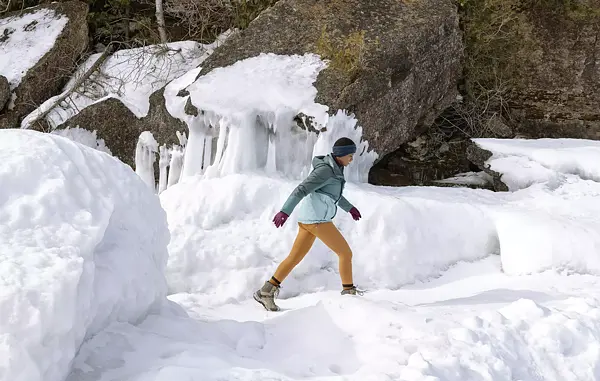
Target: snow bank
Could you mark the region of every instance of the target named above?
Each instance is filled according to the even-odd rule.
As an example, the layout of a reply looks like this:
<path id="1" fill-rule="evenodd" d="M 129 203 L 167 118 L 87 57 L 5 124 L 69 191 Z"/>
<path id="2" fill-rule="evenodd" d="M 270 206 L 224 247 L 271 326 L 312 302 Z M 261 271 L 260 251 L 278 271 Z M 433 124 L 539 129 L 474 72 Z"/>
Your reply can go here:
<path id="1" fill-rule="evenodd" d="M 183 41 L 159 45 L 117 51 L 104 62 L 101 67 L 79 86 L 77 90 L 69 96 L 49 113 L 46 118 L 50 125 L 54 127 L 60 125 L 80 112 L 84 108 L 109 98 L 117 98 L 139 118 L 146 116 L 150 108 L 149 99 L 151 94 L 162 88 L 172 80 L 181 76 L 198 65 L 212 53 L 216 45 L 204 45 L 191 41 Z M 79 80 L 94 64 L 100 58 L 101 53 L 93 55 L 77 69 L 70 81 L 66 84 L 63 93 L 49 99 L 22 121 L 21 128 L 28 128 L 29 124 L 42 113 L 52 107 L 58 98 L 73 88 Z"/>
<path id="2" fill-rule="evenodd" d="M 316 55 L 312 54 L 284 56 L 269 53 L 239 61 L 230 66 L 216 69 L 196 79 L 199 69 L 194 70 L 167 87 L 165 94 L 167 109 L 174 116 L 187 123 L 190 132 L 183 168 L 183 178 L 201 174 L 211 177 L 236 173 L 261 171 L 272 174 L 278 173 L 291 178 L 298 178 L 309 171 L 312 155 L 330 148 L 335 138 L 342 135 L 352 137 L 360 148 L 348 173 L 348 181 L 367 182 L 368 171 L 377 157 L 376 153 L 368 150 L 368 143 L 362 140 L 362 129 L 356 126 L 356 119 L 342 111 L 337 111 L 330 118 L 327 107 L 314 102 L 317 92 L 313 85 L 319 73 L 327 65 Z M 315 131 L 326 130 L 317 136 Z M 196 111 L 191 110 L 190 104 L 195 107 Z"/>
<path id="3" fill-rule="evenodd" d="M 288 253 L 297 232 L 296 215 L 292 214 L 284 228 L 277 230 L 271 221 L 297 183 L 279 179 L 247 175 L 232 175 L 221 178 L 184 181 L 161 193 L 161 202 L 167 213 L 172 238 L 169 246 L 170 256 L 167 274 L 171 292 L 200 292 L 216 303 L 249 298 L 251 289 L 260 285 L 275 269 Z M 358 223 L 340 209 L 335 221 L 354 251 L 355 282 L 365 288 L 397 288 L 404 284 L 438 275 L 450 265 L 460 261 L 471 261 L 498 251 L 493 221 L 485 213 L 487 203 L 493 202 L 491 193 L 478 192 L 474 197 L 465 189 L 454 189 L 442 198 L 431 195 L 412 193 L 408 190 L 349 184 L 345 195 L 362 213 L 363 219 Z M 318 240 L 312 251 L 286 281 L 281 296 L 317 291 L 323 288 L 336 290 L 340 288 L 337 257 Z"/>
<path id="4" fill-rule="evenodd" d="M 33 68 L 42 57 L 51 50 L 59 36 L 68 22 L 68 18 L 49 9 L 40 9 L 20 16 L 14 16 L 0 19 L 0 28 L 3 32 L 0 42 L 0 74 L 8 79 L 11 91 L 17 87 L 29 69 Z"/>
<path id="5" fill-rule="evenodd" d="M 569 175 L 560 183 L 539 183 L 515 192 L 496 193 L 491 191 L 456 188 L 412 187 L 399 188 L 370 186 L 365 184 L 349 184 L 344 194 L 362 213 L 363 219 L 356 223 L 339 208 L 335 221 L 354 250 L 355 282 L 368 289 L 398 288 L 412 282 L 437 276 L 451 265 L 461 261 L 472 261 L 493 253 L 500 254 L 503 271 L 514 276 L 551 270 L 600 275 L 600 259 L 597 254 L 600 243 L 600 183 Z M 161 202 L 167 213 L 172 239 L 169 246 L 170 256 L 167 275 L 172 292 L 198 292 L 206 294 L 211 302 L 223 303 L 229 300 L 242 300 L 249 297 L 248 287 L 254 287 L 270 275 L 289 252 L 297 231 L 295 213 L 282 230 L 276 230 L 271 221 L 297 183 L 282 178 L 242 174 L 213 178 L 193 177 L 163 192 Z M 285 282 L 282 296 L 339 288 L 337 257 L 317 240 L 312 251 Z M 566 162 L 561 150 L 553 157 L 556 162 Z"/>
<path id="6" fill-rule="evenodd" d="M 502 179 L 516 195 L 522 198 L 495 210 L 493 217 L 499 239 L 503 270 L 511 274 L 524 274 L 552 269 L 560 269 L 578 273 L 600 274 L 600 259 L 596 254 L 600 245 L 600 203 L 597 198 L 600 193 L 600 142 L 588 140 L 570 139 L 540 139 L 534 140 L 512 139 L 474 139 L 475 143 L 494 154 L 487 162 L 492 169 L 503 174 Z"/>
<path id="7" fill-rule="evenodd" d="M 1 130 L 0 135 L 0 277 L 0 379 L 15 381 L 63 381 L 67 375 L 74 355 L 84 340 L 114 321 L 135 322 L 164 300 L 167 285 L 163 274 L 167 258 L 166 247 L 169 237 L 164 213 L 157 198 L 131 169 L 109 155 L 73 142 L 60 136 L 20 130 Z"/>
<path id="8" fill-rule="evenodd" d="M 570 175 L 574 175 L 579 178 L 600 181 L 600 141 L 577 139 L 537 139 L 533 140 L 519 139 L 473 139 L 474 142 L 482 148 L 490 151 L 494 154 L 487 162 L 493 170 L 503 174 L 502 180 L 512 191 L 525 188 L 535 183 L 546 183 L 553 184 L 562 182 Z"/>

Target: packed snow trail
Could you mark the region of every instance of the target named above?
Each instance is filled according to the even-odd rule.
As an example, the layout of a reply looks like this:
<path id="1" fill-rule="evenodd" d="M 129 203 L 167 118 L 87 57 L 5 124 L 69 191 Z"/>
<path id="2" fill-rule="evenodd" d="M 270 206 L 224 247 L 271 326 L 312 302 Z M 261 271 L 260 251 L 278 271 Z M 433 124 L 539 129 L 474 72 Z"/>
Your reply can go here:
<path id="1" fill-rule="evenodd" d="M 499 258 L 494 256 L 477 262 L 458 264 L 434 281 L 413 284 L 397 291 L 372 291 L 362 297 L 342 296 L 336 291 L 312 293 L 279 301 L 283 312 L 266 312 L 252 300 L 215 306 L 201 305 L 202 296 L 197 294 L 177 294 L 169 297 L 186 308 L 192 319 L 174 314 L 152 315 L 138 325 L 115 324 L 85 344 L 74 364 L 74 371 L 66 381 L 161 381 L 183 380 L 204 381 L 231 380 L 442 380 L 446 381 L 483 380 L 596 380 L 600 363 L 598 338 L 600 331 L 600 279 L 586 275 L 566 276 L 552 272 L 513 278 L 501 273 Z M 596 290 L 582 298 L 582 290 Z"/>

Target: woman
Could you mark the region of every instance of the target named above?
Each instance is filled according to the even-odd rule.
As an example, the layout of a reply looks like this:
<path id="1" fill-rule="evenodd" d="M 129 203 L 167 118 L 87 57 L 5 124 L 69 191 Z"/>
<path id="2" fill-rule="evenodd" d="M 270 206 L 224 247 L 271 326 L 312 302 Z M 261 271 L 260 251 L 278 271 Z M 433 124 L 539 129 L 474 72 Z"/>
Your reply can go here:
<path id="1" fill-rule="evenodd" d="M 332 221 L 337 212 L 337 206 L 350 213 L 355 220 L 359 220 L 361 216 L 358 210 L 342 196 L 345 183 L 343 168 L 352 162 L 356 147 L 353 141 L 347 138 L 342 138 L 336 141 L 332 149 L 332 153 L 326 156 L 315 156 L 312 162 L 313 170 L 309 175 L 291 194 L 280 211 L 276 215 L 273 220 L 274 224 L 278 228 L 284 224 L 298 203 L 303 201 L 299 208 L 298 216 L 299 230 L 292 248 L 288 256 L 278 267 L 270 280 L 266 281 L 262 288 L 254 292 L 254 299 L 270 311 L 278 311 L 279 307 L 275 304 L 274 299 L 278 294 L 280 285 L 293 269 L 297 265 L 301 262 L 312 246 L 317 237 L 339 256 L 339 269 L 342 285 L 341 295 L 351 294 L 352 295 L 361 294 L 353 284 L 352 265 L 352 252 L 348 244 Z"/>

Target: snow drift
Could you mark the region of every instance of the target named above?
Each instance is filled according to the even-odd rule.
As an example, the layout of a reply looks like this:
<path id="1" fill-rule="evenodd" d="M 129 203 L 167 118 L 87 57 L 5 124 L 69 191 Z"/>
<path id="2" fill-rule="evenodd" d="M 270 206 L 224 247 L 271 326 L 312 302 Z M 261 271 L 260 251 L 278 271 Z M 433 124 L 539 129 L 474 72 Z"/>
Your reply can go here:
<path id="1" fill-rule="evenodd" d="M 170 255 L 167 275 L 171 292 L 197 292 L 205 294 L 215 303 L 225 302 L 230 299 L 241 300 L 250 297 L 249 288 L 259 285 L 287 255 L 297 232 L 296 215 L 292 215 L 282 230 L 276 230 L 271 221 L 297 183 L 281 179 L 247 175 L 232 175 L 221 178 L 185 181 L 161 193 L 161 202 L 167 213 L 172 239 L 169 247 Z M 397 288 L 404 284 L 438 275 L 450 265 L 462 260 L 474 260 L 496 252 L 498 247 L 493 222 L 486 213 L 485 202 L 494 203 L 493 196 L 483 192 L 471 193 L 467 190 L 453 189 L 446 193 L 417 194 L 408 190 L 350 184 L 344 195 L 362 212 L 363 220 L 356 222 L 340 209 L 335 221 L 354 251 L 355 281 L 361 286 L 369 288 Z M 281 293 L 282 297 L 325 289 L 340 289 L 337 257 L 318 240 L 312 251 L 286 281 Z"/>
<path id="2" fill-rule="evenodd" d="M 15 381 L 63 381 L 68 374 L 71 362 L 82 341 L 115 321 L 135 322 L 165 300 L 166 284 L 163 272 L 166 264 L 169 235 L 164 214 L 157 198 L 131 169 L 109 155 L 73 142 L 61 136 L 21 130 L 2 130 L 0 134 L 0 275 L 0 379 Z"/>
<path id="3" fill-rule="evenodd" d="M 454 188 L 417 187 L 395 188 L 350 183 L 344 195 L 362 212 L 363 220 L 356 222 L 340 209 L 335 221 L 353 248 L 356 284 L 368 288 L 399 288 L 410 283 L 435 277 L 454 263 L 479 259 L 491 254 L 500 254 L 503 269 L 507 274 L 520 275 L 552 269 L 600 275 L 600 260 L 596 254 L 600 245 L 600 183 L 573 175 L 565 175 L 558 171 L 573 161 L 563 149 L 553 150 L 549 144 L 546 149 L 556 166 L 555 174 L 563 180 L 538 183 L 514 192 L 496 193 L 490 191 Z M 270 221 L 297 183 L 279 177 L 238 174 L 215 178 L 191 178 L 165 191 L 160 197 L 167 214 L 172 236 L 167 276 L 172 292 L 202 292 L 211 302 L 223 303 L 229 300 L 242 300 L 249 297 L 248 287 L 260 284 L 288 254 L 297 230 L 294 213 L 283 229 L 277 231 Z M 337 257 L 317 240 L 312 251 L 286 281 L 282 290 L 282 297 L 325 289 L 338 289 Z M 594 170 L 582 159 L 582 166 L 569 165 L 570 172 L 592 175 Z M 522 153 L 524 143 L 517 141 L 511 149 Z M 511 141 L 502 142 L 503 152 L 508 152 Z M 528 142 L 538 149 L 543 142 Z"/>

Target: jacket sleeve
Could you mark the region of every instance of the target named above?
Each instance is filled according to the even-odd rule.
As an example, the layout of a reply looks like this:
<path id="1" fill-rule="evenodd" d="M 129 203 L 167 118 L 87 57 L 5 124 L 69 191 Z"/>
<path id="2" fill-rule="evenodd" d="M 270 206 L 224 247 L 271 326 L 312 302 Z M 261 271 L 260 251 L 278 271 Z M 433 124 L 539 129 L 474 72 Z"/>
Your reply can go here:
<path id="1" fill-rule="evenodd" d="M 325 183 L 331 178 L 332 170 L 326 165 L 315 168 L 303 182 L 295 188 L 288 198 L 281 210 L 281 211 L 290 216 L 294 209 L 301 200 L 309 194 L 325 185 Z"/>
<path id="2" fill-rule="evenodd" d="M 338 206 L 345 211 L 348 212 L 354 207 L 344 196 L 341 196 L 341 197 L 338 202 Z"/>

